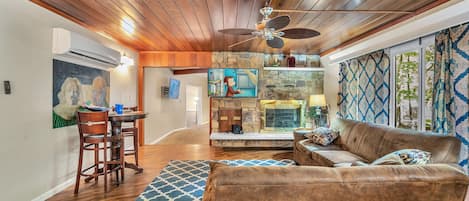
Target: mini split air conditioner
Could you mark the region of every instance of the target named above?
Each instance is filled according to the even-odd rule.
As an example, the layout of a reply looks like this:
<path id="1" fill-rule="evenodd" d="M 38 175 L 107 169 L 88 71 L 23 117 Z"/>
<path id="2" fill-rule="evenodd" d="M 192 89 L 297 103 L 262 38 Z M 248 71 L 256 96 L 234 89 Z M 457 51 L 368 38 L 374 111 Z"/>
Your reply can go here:
<path id="1" fill-rule="evenodd" d="M 121 56 L 119 52 L 109 48 L 95 41 L 80 35 L 71 31 L 60 28 L 53 28 L 53 53 L 55 59 L 63 60 L 79 64 L 90 64 L 94 67 L 117 67 L 120 63 L 120 58 Z"/>

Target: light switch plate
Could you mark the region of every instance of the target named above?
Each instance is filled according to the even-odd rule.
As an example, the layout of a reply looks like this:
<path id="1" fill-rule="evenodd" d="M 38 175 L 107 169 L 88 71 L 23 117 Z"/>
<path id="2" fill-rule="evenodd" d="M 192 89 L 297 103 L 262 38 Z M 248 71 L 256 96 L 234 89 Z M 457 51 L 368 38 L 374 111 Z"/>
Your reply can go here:
<path id="1" fill-rule="evenodd" d="M 4 89 L 4 93 L 7 94 L 11 94 L 11 90 L 10 81 L 6 80 L 4 82 L 3 80 Z"/>

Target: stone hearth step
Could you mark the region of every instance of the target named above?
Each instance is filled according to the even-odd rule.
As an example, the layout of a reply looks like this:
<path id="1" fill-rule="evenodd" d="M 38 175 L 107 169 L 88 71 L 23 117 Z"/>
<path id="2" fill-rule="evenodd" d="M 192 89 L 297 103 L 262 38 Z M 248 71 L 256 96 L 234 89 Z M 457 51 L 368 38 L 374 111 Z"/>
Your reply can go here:
<path id="1" fill-rule="evenodd" d="M 246 133 L 242 134 L 224 133 L 212 133 L 210 137 L 212 141 L 212 145 L 218 147 L 267 147 L 284 148 L 288 148 L 293 147 L 293 141 L 294 137 L 292 131 L 287 133 Z"/>

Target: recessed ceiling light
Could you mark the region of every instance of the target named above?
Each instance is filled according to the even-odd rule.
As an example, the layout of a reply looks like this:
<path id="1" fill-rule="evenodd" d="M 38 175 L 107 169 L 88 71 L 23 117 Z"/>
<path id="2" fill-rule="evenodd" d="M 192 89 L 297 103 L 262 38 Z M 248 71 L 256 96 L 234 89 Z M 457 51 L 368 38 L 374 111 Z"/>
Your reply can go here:
<path id="1" fill-rule="evenodd" d="M 134 21 L 130 18 L 126 16 L 127 17 L 123 17 L 123 19 L 121 21 L 121 26 L 125 33 L 130 34 L 128 35 L 133 35 L 135 31 L 135 25 Z"/>

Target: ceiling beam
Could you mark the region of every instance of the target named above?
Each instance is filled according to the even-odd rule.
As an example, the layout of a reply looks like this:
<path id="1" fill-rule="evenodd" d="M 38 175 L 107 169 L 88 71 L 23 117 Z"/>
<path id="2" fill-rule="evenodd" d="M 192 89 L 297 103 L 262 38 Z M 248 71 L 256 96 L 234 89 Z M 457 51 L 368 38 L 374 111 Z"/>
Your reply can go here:
<path id="1" fill-rule="evenodd" d="M 407 14 L 393 20 L 378 27 L 369 31 L 359 35 L 337 46 L 324 51 L 320 53 L 320 56 L 324 56 L 330 53 L 340 50 L 357 42 L 372 35 L 385 30 L 392 27 L 393 26 L 403 22 L 423 13 L 447 2 L 451 0 L 437 0 L 418 9 L 414 12 L 409 14 Z"/>
<path id="2" fill-rule="evenodd" d="M 208 69 L 206 68 L 202 68 L 198 69 L 189 69 L 177 70 L 173 70 L 173 74 L 176 75 L 194 74 L 201 73 L 207 73 L 208 71 Z"/>

